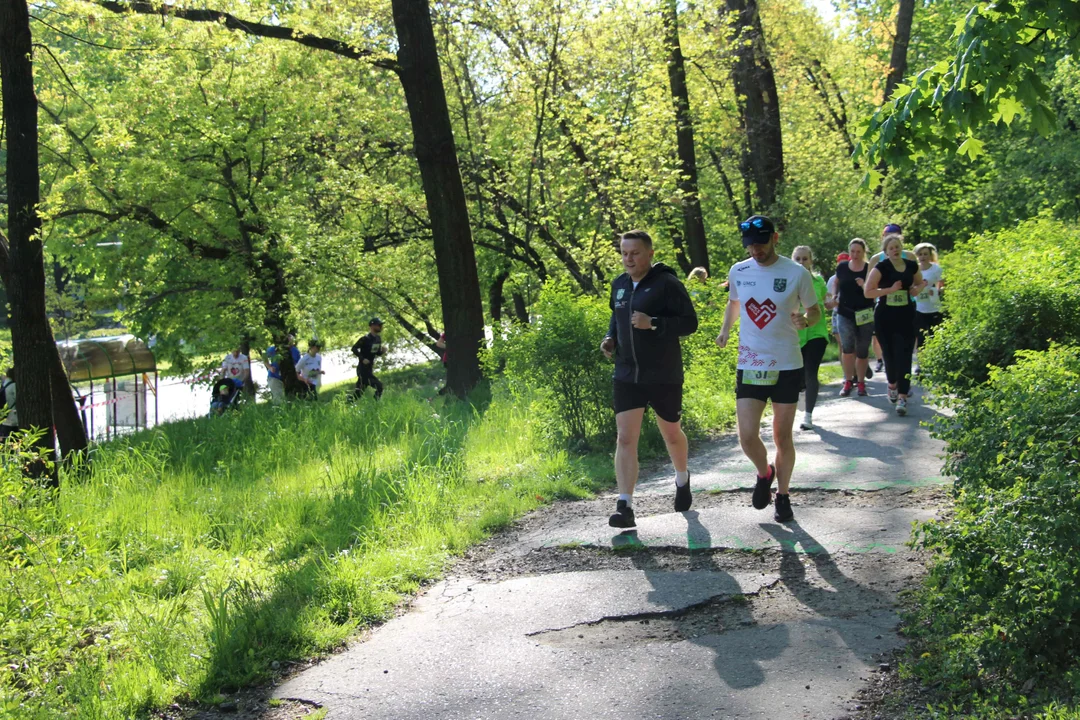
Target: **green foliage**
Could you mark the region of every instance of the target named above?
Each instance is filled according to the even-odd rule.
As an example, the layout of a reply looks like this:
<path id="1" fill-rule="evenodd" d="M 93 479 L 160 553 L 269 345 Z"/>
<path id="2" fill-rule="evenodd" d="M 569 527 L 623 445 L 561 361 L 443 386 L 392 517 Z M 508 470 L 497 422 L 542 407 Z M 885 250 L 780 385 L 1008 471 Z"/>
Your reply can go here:
<path id="1" fill-rule="evenodd" d="M 1045 350 L 1052 342 L 1080 343 L 1080 288 L 1075 281 L 1080 273 L 1080 230 L 1074 225 L 1043 218 L 1027 221 L 1013 229 L 980 236 L 959 245 L 954 252 L 943 259 L 946 286 L 944 307 L 947 317 L 920 355 L 922 369 L 938 384 L 951 391 L 967 389 L 988 379 L 988 367 L 1009 365 L 1018 350 Z"/>
<path id="2" fill-rule="evenodd" d="M 536 506 L 557 497 L 582 497 L 611 472 L 549 450 L 526 402 L 519 407 L 503 399 L 474 398 L 474 405 L 392 390 L 378 403 L 319 402 L 285 406 L 251 405 L 222 417 L 170 424 L 95 448 L 93 466 L 70 471 L 58 492 L 27 484 L 20 474 L 20 457 L 4 454 L 0 466 L 0 716 L 29 720 L 130 718 L 179 700 L 209 699 L 226 689 L 271 677 L 271 662 L 304 659 L 338 646 L 359 627 L 387 616 L 401 598 L 438 574 L 446 558 Z"/>
<path id="3" fill-rule="evenodd" d="M 1038 687 L 1062 691 L 1069 697 L 1080 687 L 1075 649 L 1080 641 L 1080 598 L 1074 590 L 1080 577 L 1080 558 L 1074 550 L 1080 527 L 1080 495 L 1076 487 L 1080 456 L 1080 347 L 1056 346 L 1045 352 L 1021 351 L 1012 367 L 993 369 L 987 384 L 971 389 L 967 397 L 955 403 L 955 417 L 940 418 L 934 431 L 947 442 L 946 472 L 956 477 L 955 512 L 950 518 L 918 527 L 916 546 L 936 552 L 929 575 L 917 594 L 905 626 L 924 651 L 910 669 L 926 681 L 939 683 L 965 701 L 978 690 L 984 699 L 1001 692 L 1001 705 L 1022 703 L 1018 687 L 1031 678 L 1039 678 Z M 1053 711 L 1047 717 L 1069 717 Z"/>
<path id="4" fill-rule="evenodd" d="M 982 142 L 974 136 L 981 126 L 999 122 L 1009 125 L 1022 111 L 1028 111 L 1033 129 L 1046 138 L 1056 128 L 1055 115 L 1048 102 L 1050 93 L 1040 73 L 1049 54 L 1080 51 L 1080 3 L 1075 0 L 1021 0 L 1009 3 L 978 3 L 956 24 L 951 57 L 923 69 L 896 89 L 895 93 L 867 123 L 855 154 L 870 169 L 882 162 L 892 166 L 903 166 L 936 148 L 952 148 L 974 160 L 982 151 Z M 867 183 L 874 187 L 880 179 L 880 174 L 871 169 L 867 174 Z"/>
<path id="5" fill-rule="evenodd" d="M 550 436 L 558 442 L 582 448 L 607 446 L 614 436 L 611 366 L 597 347 L 607 332 L 610 313 L 607 303 L 597 297 L 575 295 L 565 284 L 548 283 L 541 291 L 534 309 L 536 320 L 528 325 L 513 325 L 501 336 L 496 336 L 485 361 L 489 374 L 503 369 L 516 398 L 535 397 L 534 409 Z"/>

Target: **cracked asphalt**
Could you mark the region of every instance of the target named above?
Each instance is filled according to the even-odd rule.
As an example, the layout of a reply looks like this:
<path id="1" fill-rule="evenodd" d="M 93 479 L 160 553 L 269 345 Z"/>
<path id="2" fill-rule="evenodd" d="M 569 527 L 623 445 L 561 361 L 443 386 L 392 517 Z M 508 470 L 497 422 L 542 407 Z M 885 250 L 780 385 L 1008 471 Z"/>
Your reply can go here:
<path id="1" fill-rule="evenodd" d="M 897 634 L 896 594 L 919 580 L 924 559 L 905 545 L 914 522 L 930 519 L 946 502 L 940 445 L 920 424 L 934 413 L 916 401 L 906 419 L 894 415 L 882 382 L 871 382 L 872 397 L 841 399 L 827 386 L 815 414 L 816 430 L 795 432 L 799 458 L 791 491 L 796 520 L 782 525 L 772 521 L 772 510 L 750 509 L 752 472 L 732 435 L 708 443 L 691 453 L 695 505 L 689 513 L 672 513 L 670 467 L 645 468 L 636 503 L 638 531 L 617 533 L 605 524 L 615 496 L 543 508 L 468 554 L 447 579 L 427 589 L 403 615 L 379 627 L 345 651 L 292 677 L 274 690 L 274 697 L 324 707 L 330 720 L 566 718 L 843 718 L 854 712 L 857 695 L 902 641 Z"/>

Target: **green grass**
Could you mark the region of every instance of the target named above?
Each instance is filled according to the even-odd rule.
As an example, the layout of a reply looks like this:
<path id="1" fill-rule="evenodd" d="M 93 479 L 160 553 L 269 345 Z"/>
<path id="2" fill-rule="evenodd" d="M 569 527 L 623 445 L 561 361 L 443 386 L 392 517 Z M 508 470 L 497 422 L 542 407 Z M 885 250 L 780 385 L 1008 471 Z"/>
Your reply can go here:
<path id="1" fill-rule="evenodd" d="M 248 406 L 222 417 L 167 425 L 96 448 L 91 469 L 67 473 L 57 494 L 28 487 L 10 462 L 0 475 L 0 544 L 5 572 L 0 603 L 0 716 L 21 718 L 128 718 L 180 700 L 210 700 L 220 692 L 269 678 L 271 662 L 307 658 L 337 648 L 360 627 L 387 617 L 402 598 L 438 576 L 446 559 L 527 511 L 556 497 L 582 497 L 612 480 L 609 458 L 578 459 L 544 446 L 524 408 L 480 392 L 468 403 L 434 398 L 423 373 L 415 378 L 423 390 L 389 390 L 381 402 L 345 403 L 343 393 L 326 393 L 327 402 Z"/>

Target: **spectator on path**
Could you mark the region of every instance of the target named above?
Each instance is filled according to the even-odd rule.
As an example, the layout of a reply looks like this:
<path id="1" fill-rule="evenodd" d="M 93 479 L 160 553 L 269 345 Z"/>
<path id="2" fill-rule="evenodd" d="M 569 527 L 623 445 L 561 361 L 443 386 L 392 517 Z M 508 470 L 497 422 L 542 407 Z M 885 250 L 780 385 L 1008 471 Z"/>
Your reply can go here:
<path id="1" fill-rule="evenodd" d="M 280 368 L 280 361 L 278 357 L 278 350 L 276 345 L 271 345 L 266 352 L 264 365 L 265 364 L 267 370 L 268 376 L 267 384 L 271 395 L 271 400 L 274 405 L 279 405 L 285 400 L 285 393 L 284 382 Z"/>
<path id="2" fill-rule="evenodd" d="M 374 363 L 377 358 L 386 355 L 386 350 L 381 338 L 383 323 L 379 317 L 373 317 L 369 323 L 369 333 L 361 337 L 352 347 L 352 352 L 359 360 L 357 371 L 358 377 L 353 395 L 357 399 L 362 397 L 367 387 L 372 387 L 375 391 L 375 400 L 381 398 L 385 386 L 374 376 Z"/>
<path id="3" fill-rule="evenodd" d="M 221 365 L 221 369 L 223 376 L 231 381 L 238 390 L 242 389 L 245 383 L 250 377 L 250 361 L 248 356 L 243 354 L 240 346 L 237 346 L 234 351 L 226 356 Z"/>
<path id="4" fill-rule="evenodd" d="M 18 429 L 18 422 L 16 404 L 16 395 L 15 372 L 14 368 L 8 368 L 5 377 L 0 385 L 0 413 L 5 413 L 5 417 L 0 424 L 0 440 L 5 440 Z"/>
<path id="5" fill-rule="evenodd" d="M 322 368 L 321 344 L 317 339 L 312 339 L 309 343 L 308 351 L 296 364 L 296 369 L 298 376 L 307 386 L 309 399 L 317 399 L 319 389 L 321 385 L 324 372 Z"/>

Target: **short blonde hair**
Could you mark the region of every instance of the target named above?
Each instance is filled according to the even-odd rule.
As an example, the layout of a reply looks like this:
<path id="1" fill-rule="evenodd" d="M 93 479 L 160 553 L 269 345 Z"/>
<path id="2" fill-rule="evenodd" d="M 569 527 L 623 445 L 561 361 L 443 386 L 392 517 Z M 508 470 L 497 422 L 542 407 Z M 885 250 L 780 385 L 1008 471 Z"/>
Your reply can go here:
<path id="1" fill-rule="evenodd" d="M 938 252 L 936 247 L 932 244 L 927 242 L 917 244 L 913 249 L 913 252 L 917 255 L 920 250 L 926 249 L 930 251 L 931 255 L 931 262 L 938 262 Z"/>
<path id="2" fill-rule="evenodd" d="M 692 269 L 689 273 L 687 279 L 695 279 L 704 282 L 708 279 L 708 271 L 703 267 L 698 266 Z"/>

